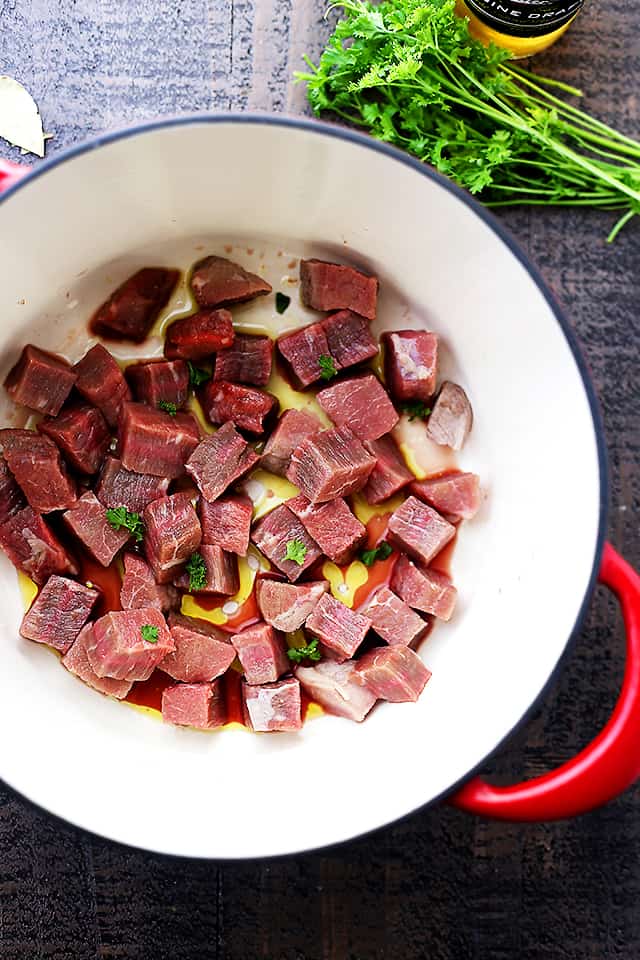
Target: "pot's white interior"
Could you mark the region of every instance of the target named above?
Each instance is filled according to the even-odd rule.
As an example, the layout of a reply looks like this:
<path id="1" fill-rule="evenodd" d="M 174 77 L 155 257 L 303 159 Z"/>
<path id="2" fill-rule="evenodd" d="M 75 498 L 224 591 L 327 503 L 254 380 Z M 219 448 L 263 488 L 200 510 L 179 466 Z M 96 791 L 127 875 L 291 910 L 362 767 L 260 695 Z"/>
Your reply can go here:
<path id="1" fill-rule="evenodd" d="M 418 704 L 381 705 L 362 726 L 331 717 L 315 718 L 297 735 L 253 735 L 240 730 L 209 734 L 171 728 L 92 692 L 62 670 L 49 652 L 17 636 L 22 607 L 14 571 L 5 559 L 0 560 L 2 669 L 0 673 L 0 776 L 29 798 L 74 823 L 123 842 L 165 852 L 197 856 L 238 857 L 285 853 L 338 841 L 389 822 L 439 795 L 477 764 L 508 733 L 545 684 L 565 646 L 589 582 L 597 542 L 600 491 L 597 446 L 588 399 L 571 350 L 543 294 L 507 246 L 471 208 L 437 182 L 389 156 L 324 131 L 247 122 L 185 123 L 138 133 L 69 159 L 24 186 L 0 205 L 0 350 L 2 375 L 28 339 L 75 356 L 83 352 L 82 325 L 104 294 L 154 250 L 154 260 L 175 249 L 184 258 L 195 239 L 243 237 L 255 247 L 269 238 L 286 238 L 287 249 L 300 253 L 330 246 L 372 267 L 411 304 L 410 317 L 395 308 L 382 318 L 384 327 L 426 324 L 445 338 L 446 372 L 464 383 L 475 407 L 475 428 L 459 462 L 481 474 L 489 498 L 479 516 L 462 530 L 453 563 L 461 603 L 451 624 L 439 624 L 420 652 L 434 676 Z M 291 816 L 303 808 L 313 816 Z"/>

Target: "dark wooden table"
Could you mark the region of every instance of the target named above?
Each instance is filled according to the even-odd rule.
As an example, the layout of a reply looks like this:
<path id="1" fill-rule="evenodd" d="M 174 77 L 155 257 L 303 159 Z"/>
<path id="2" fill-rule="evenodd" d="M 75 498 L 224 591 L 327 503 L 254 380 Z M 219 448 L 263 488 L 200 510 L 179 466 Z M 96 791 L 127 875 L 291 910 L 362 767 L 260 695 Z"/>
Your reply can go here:
<path id="1" fill-rule="evenodd" d="M 169 859 L 113 845 L 56 823 L 5 789 L 0 789 L 0 959 L 5 960 L 116 960 L 378 960 L 502 960 L 604 960 L 640 957 L 640 786 L 604 809 L 573 822 L 526 826 L 488 823 L 444 807 L 427 810 L 374 835 L 329 851 L 285 860 L 220 865 Z M 24 81 L 39 103 L 51 139 L 49 153 L 103 130 L 164 114 L 209 110 L 305 110 L 304 90 L 289 83 L 304 51 L 316 57 L 330 28 L 323 18 L 323 0 L 37 0 L 0 0 L 0 71 Z M 640 224 L 634 223 L 611 248 L 604 243 L 609 217 L 588 212 L 513 210 L 503 218 L 536 261 L 569 312 L 588 359 L 604 410 L 612 481 L 609 539 L 639 566 L 640 436 Z M 539 773 L 573 755 L 602 726 L 617 696 L 623 665 L 623 633 L 617 606 L 600 590 L 560 681 L 528 725 L 490 765 L 492 774 L 506 779 Z M 640 73 L 640 7 L 635 0 L 588 0 L 586 12 L 560 45 L 536 62 L 554 75 L 588 90 L 587 106 L 632 135 L 640 136 L 638 81 Z M 1 144 L 0 155 L 17 158 L 17 152 Z M 545 629 L 545 610 L 539 610 L 541 631 Z"/>

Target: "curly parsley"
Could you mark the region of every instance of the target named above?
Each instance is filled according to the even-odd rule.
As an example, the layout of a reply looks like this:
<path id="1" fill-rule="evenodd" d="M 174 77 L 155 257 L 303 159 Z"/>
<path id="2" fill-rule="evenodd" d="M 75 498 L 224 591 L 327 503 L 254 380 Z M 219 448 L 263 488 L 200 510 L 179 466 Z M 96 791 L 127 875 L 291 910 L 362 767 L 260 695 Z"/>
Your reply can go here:
<path id="1" fill-rule="evenodd" d="M 367 567 L 371 567 L 377 560 L 385 560 L 392 554 L 393 550 L 391 546 L 387 542 L 383 542 L 378 547 L 368 550 L 363 551 L 360 555 L 361 562 Z"/>
<path id="2" fill-rule="evenodd" d="M 159 638 L 159 628 L 156 626 L 145 624 L 140 627 L 140 631 L 143 641 L 150 643 L 157 643 Z"/>
<path id="3" fill-rule="evenodd" d="M 288 658 L 292 661 L 299 664 L 306 659 L 316 662 L 320 660 L 322 655 L 319 646 L 319 639 L 313 638 L 309 644 L 298 647 L 289 648 L 287 652 Z"/>
<path id="4" fill-rule="evenodd" d="M 321 354 L 318 359 L 318 363 L 321 371 L 320 375 L 323 380 L 329 380 L 337 375 L 338 371 L 333 358 L 330 356 L 325 354 Z"/>
<path id="5" fill-rule="evenodd" d="M 185 568 L 189 576 L 189 591 L 197 591 L 202 589 L 206 586 L 208 577 L 206 565 L 204 558 L 197 552 L 192 554 L 187 563 Z"/>
<path id="6" fill-rule="evenodd" d="M 307 552 L 307 548 L 302 540 L 294 539 L 287 542 L 284 560 L 291 561 L 301 566 L 303 565 Z"/>
<path id="7" fill-rule="evenodd" d="M 117 508 L 110 508 L 106 510 L 106 518 L 111 527 L 116 531 L 123 529 L 128 530 L 133 537 L 135 542 L 139 543 L 143 540 L 145 531 L 145 526 L 140 514 L 128 511 L 123 505 Z"/>
<path id="8" fill-rule="evenodd" d="M 408 415 L 409 420 L 412 421 L 416 419 L 423 419 L 429 416 L 431 412 L 431 408 L 421 401 L 412 401 L 401 405 L 401 410 Z"/>
<path id="9" fill-rule="evenodd" d="M 158 408 L 163 411 L 167 413 L 171 416 L 175 417 L 177 413 L 177 405 L 171 401 L 160 400 L 158 403 Z"/>
<path id="10" fill-rule="evenodd" d="M 192 361 L 187 361 L 189 376 L 189 383 L 192 388 L 196 389 L 204 383 L 211 379 L 211 373 L 205 369 L 197 367 L 190 362 Z"/>

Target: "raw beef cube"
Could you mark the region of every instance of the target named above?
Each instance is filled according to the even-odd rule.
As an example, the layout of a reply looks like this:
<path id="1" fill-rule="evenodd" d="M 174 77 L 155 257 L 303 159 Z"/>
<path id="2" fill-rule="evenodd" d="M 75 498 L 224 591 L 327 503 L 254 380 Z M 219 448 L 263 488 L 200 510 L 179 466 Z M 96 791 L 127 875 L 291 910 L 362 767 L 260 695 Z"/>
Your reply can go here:
<path id="1" fill-rule="evenodd" d="M 208 622 L 173 614 L 169 618 L 169 628 L 175 644 L 175 651 L 168 654 L 159 665 L 159 669 L 175 679 L 187 683 L 202 683 L 211 681 L 223 675 L 235 660 L 236 652 L 228 634 Z"/>
<path id="2" fill-rule="evenodd" d="M 371 626 L 371 620 L 354 611 L 326 592 L 321 598 L 306 622 L 306 630 L 320 639 L 326 648 L 336 655 L 333 659 L 344 661 L 353 657 Z"/>
<path id="3" fill-rule="evenodd" d="M 51 531 L 40 515 L 35 512 L 29 505 L 14 514 L 0 525 L 0 546 L 13 564 L 38 584 L 44 583 L 51 574 L 64 574 L 77 575 L 78 569 L 75 561 Z"/>
<path id="4" fill-rule="evenodd" d="M 91 636 L 86 640 L 86 651 L 91 667 L 99 677 L 111 677 L 116 679 L 133 681 L 146 680 L 167 654 L 174 650 L 174 642 L 162 614 L 157 608 L 149 608 L 110 612 L 95 622 Z"/>
<path id="5" fill-rule="evenodd" d="M 320 598 L 329 588 L 329 581 L 310 582 L 296 585 L 273 579 L 259 578 L 256 582 L 256 596 L 258 607 L 264 620 L 276 629 L 289 634 L 300 628 L 314 609 Z"/>
<path id="6" fill-rule="evenodd" d="M 223 497 L 212 503 L 201 497 L 198 505 L 198 509 L 203 535 L 202 540 L 203 544 L 219 546 L 224 550 L 243 556 L 247 553 L 250 536 L 250 530 L 253 508 L 251 500 L 243 495 L 232 497 Z"/>
<path id="7" fill-rule="evenodd" d="M 262 434 L 270 422 L 277 417 L 279 404 L 276 397 L 264 391 L 221 380 L 209 380 L 200 392 L 200 401 L 206 416 L 212 424 L 218 425 L 231 421 L 239 429 L 257 435 Z"/>
<path id="8" fill-rule="evenodd" d="M 364 442 L 364 448 L 378 460 L 362 492 L 369 504 L 379 504 L 393 496 L 406 486 L 415 477 L 408 468 L 392 435 L 386 435 L 376 440 L 369 440 Z"/>
<path id="9" fill-rule="evenodd" d="M 23 618 L 20 630 L 22 636 L 37 642 L 47 644 L 64 653 L 67 651 L 82 629 L 100 595 L 98 591 L 61 576 L 53 575 L 48 580 Z"/>
<path id="10" fill-rule="evenodd" d="M 183 492 L 158 499 L 147 506 L 144 512 L 145 533 L 144 540 L 144 552 L 158 583 L 168 583 L 180 572 L 180 568 L 199 547 L 201 540 L 201 530 L 196 511 L 188 495 Z"/>
<path id="11" fill-rule="evenodd" d="M 411 401 L 427 401 L 435 394 L 438 363 L 438 336 L 434 333 L 422 330 L 403 330 L 395 332 L 386 332 L 381 336 L 385 349 L 385 377 L 388 388 L 394 400 L 400 403 Z"/>
<path id="12" fill-rule="evenodd" d="M 14 477 L 33 509 L 41 513 L 68 509 L 77 499 L 75 483 L 68 473 L 57 446 L 52 440 L 33 431 L 20 429 L 2 429 L 0 433 L 0 445 L 5 460 Z"/>
<path id="13" fill-rule="evenodd" d="M 457 472 L 425 479 L 421 481 L 414 481 L 411 485 L 411 492 L 434 508 L 453 522 L 466 519 L 471 519 L 477 512 L 481 504 L 481 495 L 479 477 L 472 473 Z"/>
<path id="14" fill-rule="evenodd" d="M 433 615 L 448 622 L 452 614 L 456 603 L 457 591 L 447 576 L 438 571 L 412 563 L 408 557 L 401 555 L 394 568 L 391 583 L 392 589 L 411 607 Z"/>
<path id="15" fill-rule="evenodd" d="M 285 476 L 298 487 L 312 503 L 322 502 L 345 496 L 363 488 L 377 461 L 368 454 L 364 447 L 348 428 L 324 430 L 306 439 L 294 450 Z"/>
<path id="16" fill-rule="evenodd" d="M 119 455 L 124 467 L 142 474 L 151 474 L 165 478 L 176 478 L 184 472 L 184 464 L 200 441 L 200 430 L 197 422 L 191 414 L 179 413 L 174 416 L 139 403 L 125 403 L 122 408 L 119 427 Z"/>
<path id="17" fill-rule="evenodd" d="M 26 406 L 43 414 L 57 415 L 62 407 L 76 381 L 76 373 L 68 362 L 60 356 L 43 350 L 33 345 L 29 344 L 24 347 L 20 358 L 6 377 L 4 385 L 13 402 Z"/>
<path id="18" fill-rule="evenodd" d="M 317 433 L 322 429 L 322 424 L 316 415 L 305 410 L 289 409 L 283 413 L 265 445 L 261 460 L 261 466 L 266 470 L 277 475 L 284 476 L 289 465 L 293 451 L 304 439 Z"/>
<path id="19" fill-rule="evenodd" d="M 329 713 L 359 722 L 363 720 L 376 702 L 376 696 L 361 683 L 355 671 L 356 661 L 349 660 L 342 663 L 331 661 L 323 661 L 311 667 L 296 667 L 295 675 L 309 698 L 320 705 Z"/>
<path id="20" fill-rule="evenodd" d="M 299 730 L 302 725 L 300 683 L 294 678 L 288 678 L 279 682 L 253 686 L 243 682 L 243 698 L 246 722 L 255 732 L 285 732 Z"/>
<path id="21" fill-rule="evenodd" d="M 346 425 L 359 440 L 374 440 L 389 432 L 398 423 L 399 417 L 381 383 L 373 373 L 366 373 L 337 383 L 324 388 L 317 394 L 317 399 L 323 409 L 338 428 Z"/>
<path id="22" fill-rule="evenodd" d="M 4 458 L 0 457 L 0 526 L 7 521 L 26 506 L 26 500 L 20 488 L 16 482 Z"/>
<path id="23" fill-rule="evenodd" d="M 332 310 L 349 309 L 371 320 L 375 319 L 377 302 L 378 282 L 376 277 L 367 275 L 351 267 L 315 259 L 302 260 L 300 264 L 301 299 L 306 306 L 320 310 Z"/>
<path id="24" fill-rule="evenodd" d="M 107 520 L 105 507 L 95 496 L 93 492 L 89 491 L 80 497 L 74 506 L 63 514 L 63 519 L 68 527 L 80 541 L 92 557 L 105 567 L 109 566 L 116 555 L 129 539 L 129 531 L 125 529 L 114 530 Z"/>
<path id="25" fill-rule="evenodd" d="M 398 644 L 409 645 L 418 639 L 427 627 L 427 623 L 417 614 L 412 610 L 410 606 L 384 585 L 379 589 L 359 611 L 364 616 L 371 620 L 372 626 L 375 632 L 390 645 Z"/>
<path id="26" fill-rule="evenodd" d="M 296 386 L 304 388 L 322 379 L 323 368 L 320 363 L 320 357 L 331 357 L 325 331 L 321 322 L 316 322 L 301 329 L 277 338 L 277 347 L 280 354 L 286 363 L 287 369 Z"/>
<path id="27" fill-rule="evenodd" d="M 268 336 L 255 336 L 238 334 L 235 338 L 233 345 L 218 352 L 215 361 L 215 368 L 214 379 L 247 384 L 261 387 L 266 385 L 271 375 L 273 346 L 272 341 Z"/>
<path id="28" fill-rule="evenodd" d="M 376 356 L 378 352 L 378 345 L 370 330 L 368 322 L 357 314 L 349 310 L 342 310 L 324 319 L 321 324 L 324 330 L 327 340 L 330 354 L 334 359 L 338 369 L 344 369 L 363 362 Z"/>
<path id="29" fill-rule="evenodd" d="M 179 606 L 180 597 L 174 586 L 170 584 L 162 585 L 157 584 L 150 567 L 139 555 L 132 553 L 124 553 L 124 573 L 120 593 L 120 602 L 123 609 L 135 609 L 147 607 L 154 607 L 164 612 Z"/>
<path id="30" fill-rule="evenodd" d="M 164 349 L 165 356 L 170 359 L 201 360 L 208 358 L 217 351 L 231 346 L 235 340 L 231 314 L 226 310 L 203 310 L 193 315 L 176 320 L 167 328 Z"/>
<path id="31" fill-rule="evenodd" d="M 426 565 L 432 560 L 455 535 L 456 528 L 429 506 L 411 496 L 392 514 L 388 524 L 389 539 L 397 546 Z"/>
<path id="32" fill-rule="evenodd" d="M 242 266 L 223 257 L 211 255 L 196 263 L 191 278 L 191 286 L 197 303 L 203 307 L 216 307 L 222 304 L 231 304 L 250 300 L 258 296 L 270 293 L 272 289 L 271 285 L 259 276 L 245 270 Z"/>
<path id="33" fill-rule="evenodd" d="M 166 305 L 178 281 L 180 275 L 178 270 L 161 268 L 143 268 L 134 274 L 113 292 L 94 314 L 90 322 L 91 333 L 107 338 L 126 339 L 139 343 L 145 339 L 161 309 Z"/>
<path id="34" fill-rule="evenodd" d="M 124 699 L 132 688 L 134 682 L 127 680 L 118 680 L 106 677 L 102 678 L 97 675 L 91 666 L 86 651 L 87 642 L 92 643 L 93 624 L 86 624 L 80 632 L 76 639 L 63 657 L 61 662 L 66 669 L 77 676 L 88 685 L 99 692 L 112 696 L 117 699 Z"/>
<path id="35" fill-rule="evenodd" d="M 341 564 L 347 562 L 353 553 L 366 537 L 366 529 L 350 510 L 344 499 L 338 498 L 327 503 L 314 505 L 302 494 L 286 502 L 287 507 L 302 523 L 325 555 L 335 562 Z"/>
<path id="36" fill-rule="evenodd" d="M 169 483 L 169 478 L 139 473 L 125 469 L 120 460 L 107 456 L 95 488 L 96 495 L 106 508 L 115 508 L 123 506 L 130 512 L 141 513 L 149 503 L 165 495 L 168 489 Z"/>
<path id="37" fill-rule="evenodd" d="M 222 688 L 219 683 L 183 683 L 163 689 L 161 707 L 163 722 L 206 730 L 223 726 L 226 721 L 226 710 Z"/>
<path id="38" fill-rule="evenodd" d="M 244 672 L 246 683 L 253 685 L 274 682 L 289 670 L 289 663 L 283 638 L 269 625 L 265 623 L 259 623 L 245 629 L 231 638 Z"/>
<path id="39" fill-rule="evenodd" d="M 444 381 L 428 421 L 426 431 L 429 438 L 440 445 L 445 445 L 456 451 L 461 449 L 472 427 L 473 421 L 472 407 L 465 392 L 462 387 L 449 381 Z"/>
<path id="40" fill-rule="evenodd" d="M 426 668 L 417 654 L 407 646 L 396 645 L 376 648 L 364 654 L 357 664 L 356 671 L 363 683 L 376 698 L 393 702 L 413 702 L 418 699 L 431 675 L 430 671 Z"/>
<path id="41" fill-rule="evenodd" d="M 189 374 L 186 362 L 182 360 L 163 360 L 131 364 L 127 367 L 126 376 L 133 390 L 135 398 L 140 402 L 145 403 L 155 408 L 159 408 L 162 403 L 174 404 L 178 409 L 183 406 L 187 399 L 189 387 Z"/>
<path id="42" fill-rule="evenodd" d="M 203 497 L 211 502 L 221 495 L 227 488 L 251 469 L 258 462 L 259 457 L 246 441 L 236 430 L 232 423 L 225 423 L 216 433 L 206 436 L 190 456 L 186 464 L 186 470 L 194 479 Z"/>
<path id="43" fill-rule="evenodd" d="M 82 359 L 73 367 L 77 376 L 76 387 L 85 399 L 100 409 L 110 427 L 116 427 L 122 403 L 131 399 L 131 394 L 123 374 L 116 361 L 103 345 L 98 343 L 92 347 Z"/>
<path id="44" fill-rule="evenodd" d="M 97 407 L 87 404 L 78 404 L 65 409 L 56 418 L 46 418 L 38 424 L 38 430 L 46 435 L 56 443 L 71 466 L 80 472 L 90 474 L 97 472 L 101 465 L 111 442 L 111 433 L 105 418 Z"/>
<path id="45" fill-rule="evenodd" d="M 265 516 L 253 527 L 252 540 L 261 552 L 291 581 L 296 581 L 322 554 L 314 540 L 310 537 L 302 523 L 297 519 L 285 505 L 280 505 Z M 287 558 L 287 545 L 296 541 L 301 544 L 302 563 Z"/>
<path id="46" fill-rule="evenodd" d="M 196 588 L 190 588 L 190 575 L 186 572 L 181 574 L 174 582 L 179 589 L 195 594 L 218 594 L 231 597 L 239 591 L 239 574 L 237 556 L 224 550 L 220 546 L 202 545 L 198 552 L 205 564 L 206 570 L 206 581 L 200 586 Z"/>

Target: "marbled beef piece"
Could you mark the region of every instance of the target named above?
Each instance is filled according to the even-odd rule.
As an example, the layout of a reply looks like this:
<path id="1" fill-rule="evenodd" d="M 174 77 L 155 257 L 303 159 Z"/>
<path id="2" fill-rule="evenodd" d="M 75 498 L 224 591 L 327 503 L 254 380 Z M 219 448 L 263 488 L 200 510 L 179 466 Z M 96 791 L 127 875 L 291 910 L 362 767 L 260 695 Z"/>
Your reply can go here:
<path id="1" fill-rule="evenodd" d="M 122 403 L 131 399 L 130 390 L 122 372 L 116 361 L 103 345 L 98 343 L 94 345 L 80 361 L 75 365 L 74 370 L 77 376 L 76 387 L 83 397 L 99 409 L 110 426 L 116 427 Z"/>
<path id="2" fill-rule="evenodd" d="M 243 684 L 243 698 L 245 717 L 248 726 L 256 732 L 289 732 L 299 730 L 302 725 L 300 684 L 294 677 L 274 683 L 258 685 Z"/>
<path id="3" fill-rule="evenodd" d="M 374 440 L 364 441 L 364 447 L 370 454 L 376 458 L 376 464 L 363 490 L 363 494 L 369 504 L 379 504 L 393 496 L 405 487 L 414 477 L 413 473 L 409 470 L 393 437 L 389 434 Z"/>
<path id="4" fill-rule="evenodd" d="M 161 612 L 155 608 L 140 609 L 110 612 L 96 621 L 91 635 L 86 639 L 86 651 L 91 666 L 97 676 L 132 681 L 146 680 L 167 654 L 173 651 L 175 645 Z"/>
<path id="5" fill-rule="evenodd" d="M 176 680 L 188 683 L 200 683 L 209 682 L 223 675 L 235 660 L 236 652 L 229 635 L 209 622 L 173 613 L 169 619 L 169 627 L 176 649 L 164 658 L 158 668 Z"/>
<path id="6" fill-rule="evenodd" d="M 389 540 L 412 557 L 427 565 L 455 535 L 456 528 L 430 507 L 411 495 L 392 515 L 388 524 Z"/>
<path id="7" fill-rule="evenodd" d="M 346 563 L 366 538 L 366 530 L 362 523 L 355 517 L 344 499 L 338 498 L 327 503 L 314 505 L 301 493 L 296 497 L 287 501 L 286 505 L 303 524 L 307 531 L 327 557 L 338 564 Z"/>
<path id="8" fill-rule="evenodd" d="M 61 574 L 78 575 L 78 568 L 75 560 L 53 534 L 41 516 L 28 505 L 0 524 L 0 546 L 14 565 L 38 584 L 43 584 L 52 574 Z"/>
<path id="9" fill-rule="evenodd" d="M 211 255 L 195 264 L 191 278 L 191 286 L 197 303 L 202 307 L 211 307 L 248 301 L 256 297 L 270 293 L 272 289 L 271 285 L 259 276 L 247 271 L 240 265 L 228 259 L 219 256 Z"/>
<path id="10" fill-rule="evenodd" d="M 76 381 L 76 373 L 68 362 L 60 356 L 43 350 L 29 343 L 23 349 L 20 358 L 7 375 L 4 385 L 9 395 L 15 403 L 23 405 L 41 413 L 56 416 L 62 407 Z"/>
<path id="11" fill-rule="evenodd" d="M 186 470 L 194 479 L 203 497 L 210 502 L 215 500 L 233 483 L 242 477 L 259 461 L 259 457 L 246 441 L 236 430 L 232 423 L 226 423 L 213 434 L 206 436 L 193 452 L 186 463 Z"/>
<path id="12" fill-rule="evenodd" d="M 285 505 L 280 505 L 259 520 L 252 530 L 252 540 L 257 547 L 274 565 L 279 570 L 287 576 L 290 581 L 295 581 L 323 554 L 318 546 L 308 533 L 303 525 Z M 301 564 L 292 559 L 287 559 L 287 544 L 295 542 L 302 543 L 304 556 Z"/>
<path id="13" fill-rule="evenodd" d="M 97 497 L 105 507 L 114 509 L 123 506 L 130 512 L 142 513 L 146 506 L 150 503 L 166 494 L 169 484 L 169 478 L 135 472 L 124 468 L 121 461 L 113 457 L 106 457 L 94 491 Z"/>
<path id="14" fill-rule="evenodd" d="M 108 299 L 97 309 L 90 322 L 90 332 L 108 339 L 125 339 L 140 343 L 147 337 L 161 309 L 167 304 L 181 274 L 176 269 L 156 268 L 143 268 L 135 273 L 112 293 Z"/>
<path id="15" fill-rule="evenodd" d="M 185 463 L 200 441 L 200 429 L 196 419 L 189 413 L 179 413 L 173 416 L 165 412 L 153 409 L 143 404 L 127 402 L 122 407 L 119 424 L 119 455 L 124 467 L 135 472 L 173 479 L 183 474 Z"/>
<path id="16" fill-rule="evenodd" d="M 264 433 L 270 423 L 277 417 L 279 405 L 277 397 L 262 390 L 220 380 L 210 380 L 200 389 L 199 398 L 204 412 L 210 422 L 215 425 L 231 422 L 239 429 L 258 436 Z"/>
<path id="17" fill-rule="evenodd" d="M 239 591 L 239 573 L 237 555 L 223 550 L 220 546 L 206 545 L 201 545 L 198 552 L 204 562 L 206 570 L 206 581 L 197 588 L 192 588 L 190 584 L 191 580 L 189 573 L 185 572 L 182 573 L 173 581 L 179 589 L 194 594 L 211 594 L 227 596 L 232 596 Z"/>
<path id="18" fill-rule="evenodd" d="M 261 465 L 265 470 L 280 476 L 285 476 L 293 452 L 306 438 L 319 432 L 322 428 L 322 423 L 316 415 L 306 410 L 287 409 L 282 415 L 266 443 L 261 459 Z"/>
<path id="19" fill-rule="evenodd" d="M 321 598 L 306 622 L 306 629 L 308 633 L 319 638 L 323 645 L 332 655 L 332 659 L 343 661 L 352 658 L 361 644 L 370 628 L 371 621 L 326 593 Z"/>
<path id="20" fill-rule="evenodd" d="M 16 482 L 4 458 L 0 456 L 0 526 L 10 519 L 27 505 L 26 500 L 20 488 Z"/>
<path id="21" fill-rule="evenodd" d="M 48 580 L 23 618 L 20 628 L 21 635 L 28 639 L 51 646 L 64 653 L 69 649 L 89 617 L 100 595 L 98 590 L 90 588 L 64 577 L 53 575 Z"/>
<path id="22" fill-rule="evenodd" d="M 123 609 L 137 609 L 147 607 L 154 607 L 165 612 L 180 606 L 180 595 L 172 584 L 161 585 L 156 583 L 151 569 L 141 556 L 133 553 L 125 553 L 123 560 L 124 566 L 124 573 L 120 593 L 120 602 Z"/>
<path id="23" fill-rule="evenodd" d="M 457 590 L 446 575 L 440 572 L 413 562 L 405 555 L 401 555 L 394 568 L 391 581 L 391 587 L 405 603 L 411 607 L 433 615 L 448 622 L 454 610 L 457 596 Z"/>
<path id="24" fill-rule="evenodd" d="M 400 404 L 415 401 L 428 401 L 435 394 L 438 368 L 438 336 L 434 333 L 422 330 L 402 330 L 383 333 L 382 339 L 385 351 L 385 377 L 387 386 L 394 400 Z"/>
<path id="25" fill-rule="evenodd" d="M 264 620 L 277 630 L 290 633 L 300 628 L 311 614 L 321 597 L 329 588 L 329 581 L 315 581 L 297 585 L 273 579 L 259 578 L 256 582 L 256 596 L 258 607 Z"/>
<path id="26" fill-rule="evenodd" d="M 390 645 L 398 644 L 407 645 L 413 644 L 424 632 L 428 624 L 405 602 L 387 587 L 383 585 L 367 602 L 364 606 L 359 609 L 359 613 L 371 620 L 373 630 Z"/>
<path id="27" fill-rule="evenodd" d="M 356 667 L 356 674 L 364 685 L 376 698 L 393 702 L 415 702 L 422 692 L 431 675 L 418 655 L 408 647 L 401 644 L 375 648 L 364 654 L 359 660 Z"/>
<path id="28" fill-rule="evenodd" d="M 446 380 L 442 386 L 427 423 L 427 436 L 437 444 L 445 445 L 456 451 L 460 450 L 464 444 L 473 424 L 473 414 L 471 405 L 465 392 L 461 386 Z"/>
<path id="29" fill-rule="evenodd" d="M 201 530 L 196 511 L 188 495 L 183 493 L 178 493 L 155 500 L 145 509 L 143 517 L 145 525 L 144 552 L 154 574 L 156 581 L 161 584 L 171 582 L 179 573 L 181 568 L 193 553 L 198 550 L 201 540 Z"/>
<path id="30" fill-rule="evenodd" d="M 295 385 L 300 388 L 304 388 L 322 379 L 323 369 L 320 363 L 320 357 L 331 357 L 325 330 L 321 322 L 318 322 L 279 337 L 276 343 L 279 353 L 285 362 L 286 368 Z"/>
<path id="31" fill-rule="evenodd" d="M 326 336 L 330 354 L 334 359 L 336 367 L 340 370 L 362 363 L 376 356 L 378 352 L 378 345 L 370 330 L 368 322 L 360 316 L 350 310 L 342 310 L 322 320 L 321 324 Z"/>
<path id="32" fill-rule="evenodd" d="M 412 493 L 422 500 L 427 503 L 452 522 L 468 519 L 474 517 L 481 505 L 481 494 L 479 477 L 473 473 L 457 472 L 450 473 L 413 482 L 410 488 Z"/>
<path id="33" fill-rule="evenodd" d="M 398 415 L 381 383 L 373 373 L 364 373 L 322 388 L 317 395 L 318 402 L 337 427 L 348 427 L 355 436 L 362 440 L 375 440 L 387 433 L 395 426 L 399 419 Z"/>
<path id="34" fill-rule="evenodd" d="M 212 503 L 201 497 L 198 504 L 198 511 L 202 529 L 202 544 L 219 546 L 226 551 L 245 556 L 248 550 L 253 507 L 251 500 L 247 496 L 223 496 Z"/>
<path id="35" fill-rule="evenodd" d="M 111 444 L 111 434 L 108 424 L 98 408 L 89 404 L 83 403 L 71 405 L 54 418 L 46 418 L 38 424 L 38 430 L 56 443 L 71 466 L 79 472 L 90 475 L 98 471 Z"/>
<path id="36" fill-rule="evenodd" d="M 236 651 L 244 672 L 246 682 L 252 685 L 268 683 L 277 681 L 282 675 L 288 671 L 290 666 L 286 651 L 284 639 L 273 627 L 265 623 L 257 623 L 232 636 L 231 641 Z"/>
<path id="37" fill-rule="evenodd" d="M 118 680 L 106 677 L 102 678 L 97 675 L 91 666 L 86 651 L 87 642 L 93 643 L 92 635 L 93 631 L 93 623 L 85 625 L 67 652 L 62 658 L 62 663 L 65 668 L 91 687 L 101 693 L 112 696 L 117 699 L 124 699 L 131 690 L 134 682 L 127 680 Z"/>
<path id="38" fill-rule="evenodd" d="M 80 497 L 74 505 L 62 515 L 66 525 L 82 544 L 89 554 L 99 563 L 105 567 L 109 566 L 118 552 L 128 541 L 130 534 L 126 529 L 115 530 L 109 523 L 106 516 L 106 508 L 95 496 L 93 492 L 89 491 Z"/>
<path id="39" fill-rule="evenodd" d="M 212 683 L 182 683 L 163 689 L 161 706 L 163 722 L 205 730 L 223 726 L 226 722 L 226 710 L 222 688 L 219 682 Z"/>
<path id="40" fill-rule="evenodd" d="M 342 663 L 327 660 L 310 667 L 299 666 L 295 668 L 294 673 L 309 698 L 320 705 L 329 713 L 359 722 L 363 721 L 377 700 L 375 695 L 362 684 L 355 672 L 356 662 L 350 659 Z"/>
<path id="41" fill-rule="evenodd" d="M 214 379 L 262 387 L 266 385 L 270 378 L 272 369 L 273 343 L 269 336 L 260 336 L 237 334 L 232 346 L 218 352 L 215 359 Z"/>
<path id="42" fill-rule="evenodd" d="M 186 362 L 182 360 L 158 360 L 131 364 L 126 368 L 126 377 L 131 386 L 136 400 L 158 409 L 161 403 L 167 403 L 172 404 L 179 408 L 183 407 L 187 399 L 189 388 L 189 374 Z"/>
<path id="43" fill-rule="evenodd" d="M 297 486 L 312 503 L 323 502 L 348 495 L 363 488 L 376 464 L 375 458 L 371 456 L 348 428 L 323 430 L 307 438 L 294 451 L 285 476 Z"/>
<path id="44" fill-rule="evenodd" d="M 377 302 L 378 282 L 376 277 L 367 275 L 355 268 L 316 259 L 302 260 L 300 264 L 301 299 L 306 306 L 319 310 L 335 310 L 348 309 L 370 320 L 375 319 Z"/>
<path id="45" fill-rule="evenodd" d="M 198 361 L 210 358 L 217 351 L 231 346 L 235 340 L 231 314 L 225 309 L 220 310 L 203 310 L 193 315 L 176 320 L 167 329 L 165 339 L 164 352 L 167 359 L 180 359 Z"/>
<path id="46" fill-rule="evenodd" d="M 67 509 L 76 501 L 77 497 L 75 482 L 69 474 L 56 444 L 47 437 L 30 430 L 16 429 L 1 429 L 0 434 L 0 449 L 11 472 L 32 508 L 41 513 Z"/>

